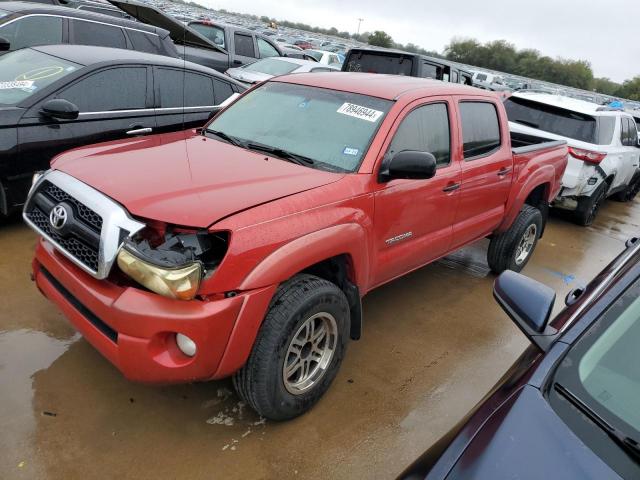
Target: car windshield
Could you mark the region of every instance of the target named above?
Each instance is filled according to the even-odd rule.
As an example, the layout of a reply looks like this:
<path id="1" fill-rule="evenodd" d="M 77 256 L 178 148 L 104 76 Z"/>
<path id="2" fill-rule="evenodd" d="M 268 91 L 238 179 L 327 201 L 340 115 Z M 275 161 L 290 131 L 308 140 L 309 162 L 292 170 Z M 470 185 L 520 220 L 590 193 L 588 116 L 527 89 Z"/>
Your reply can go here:
<path id="1" fill-rule="evenodd" d="M 188 25 L 194 30 L 205 37 L 215 44 L 221 47 L 226 49 L 224 31 L 222 28 L 216 26 L 199 23 L 193 23 Z"/>
<path id="2" fill-rule="evenodd" d="M 221 132 L 244 143 L 257 143 L 309 158 L 314 161 L 314 167 L 349 172 L 355 171 L 360 164 L 380 124 L 391 106 L 391 101 L 363 95 L 307 86 L 275 82 L 269 82 L 242 97 L 209 124 L 207 130 L 211 132 Z"/>
<path id="3" fill-rule="evenodd" d="M 43 88 L 82 67 L 78 64 L 31 49 L 23 49 L 0 56 L 0 105 L 16 105 Z"/>
<path id="4" fill-rule="evenodd" d="M 619 298 L 575 345 L 560 366 L 555 380 L 571 391 L 609 423 L 633 438 L 640 439 L 640 409 L 637 402 L 640 397 L 640 368 L 638 368 L 638 345 L 640 345 L 640 282 L 637 282 Z"/>
<path id="5" fill-rule="evenodd" d="M 308 49 L 305 53 L 310 56 L 314 58 L 316 61 L 320 62 L 322 58 L 323 54 L 320 52 Z"/>
<path id="6" fill-rule="evenodd" d="M 609 119 L 605 117 L 596 117 L 543 103 L 527 99 L 512 96 L 504 102 L 509 121 L 584 142 L 601 145 L 610 145 L 613 133 Z"/>
<path id="7" fill-rule="evenodd" d="M 260 60 L 244 67 L 244 70 L 262 73 L 274 76 L 283 75 L 291 72 L 297 69 L 301 65 L 284 60 L 270 58 L 268 59 Z"/>

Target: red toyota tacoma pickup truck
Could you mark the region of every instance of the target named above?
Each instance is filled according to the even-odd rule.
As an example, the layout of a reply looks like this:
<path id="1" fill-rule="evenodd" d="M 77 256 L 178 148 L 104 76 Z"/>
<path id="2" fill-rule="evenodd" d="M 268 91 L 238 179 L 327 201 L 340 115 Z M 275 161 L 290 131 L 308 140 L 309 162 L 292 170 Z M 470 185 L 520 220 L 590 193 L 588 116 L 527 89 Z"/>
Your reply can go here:
<path id="1" fill-rule="evenodd" d="M 415 78 L 354 73 L 317 74 L 282 76 L 250 90 L 213 118 L 204 129 L 112 142 L 75 149 L 56 157 L 50 170 L 34 180 L 23 218 L 41 235 L 32 267 L 37 287 L 62 310 L 79 331 L 130 380 L 160 384 L 218 379 L 232 375 L 239 396 L 264 417 L 282 421 L 307 411 L 329 387 L 343 359 L 348 340 L 360 338 L 363 328 L 361 298 L 369 291 L 481 238 L 491 237 L 487 260 L 494 271 L 519 270 L 526 264 L 544 228 L 548 203 L 556 196 L 566 164 L 567 146 L 529 135 L 511 138 L 503 105 L 494 94 L 463 86 Z"/>

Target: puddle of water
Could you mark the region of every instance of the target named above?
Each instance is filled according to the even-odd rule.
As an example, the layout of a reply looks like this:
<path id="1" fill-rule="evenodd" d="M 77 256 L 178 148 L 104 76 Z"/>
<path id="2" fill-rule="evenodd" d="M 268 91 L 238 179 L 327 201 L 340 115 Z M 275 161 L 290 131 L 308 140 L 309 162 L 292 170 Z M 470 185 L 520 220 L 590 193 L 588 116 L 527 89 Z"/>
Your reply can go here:
<path id="1" fill-rule="evenodd" d="M 33 376 L 36 372 L 46 369 L 81 336 L 77 335 L 68 340 L 59 340 L 37 331 L 22 329 L 13 331 L 0 331 L 0 390 L 1 394 L 0 415 L 0 478 L 11 478 L 15 475 L 21 474 L 28 478 L 42 478 L 42 468 L 31 440 L 35 433 L 37 421 L 36 415 L 45 415 L 53 420 L 57 414 L 51 411 L 34 412 L 32 403 L 34 395 L 33 384 Z"/>

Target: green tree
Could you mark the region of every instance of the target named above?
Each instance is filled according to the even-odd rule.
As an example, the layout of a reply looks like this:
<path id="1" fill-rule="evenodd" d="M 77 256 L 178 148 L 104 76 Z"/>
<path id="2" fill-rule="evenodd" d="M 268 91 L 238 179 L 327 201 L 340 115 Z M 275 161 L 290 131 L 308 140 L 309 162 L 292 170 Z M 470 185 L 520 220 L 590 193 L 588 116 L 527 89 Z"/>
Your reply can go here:
<path id="1" fill-rule="evenodd" d="M 369 35 L 368 40 L 368 44 L 381 47 L 389 48 L 393 46 L 393 41 L 392 37 L 383 31 L 375 31 Z"/>
<path id="2" fill-rule="evenodd" d="M 593 84 L 594 90 L 600 93 L 613 96 L 617 95 L 618 91 L 621 89 L 622 85 L 610 80 L 609 78 L 595 78 Z"/>
<path id="3" fill-rule="evenodd" d="M 637 76 L 630 80 L 626 80 L 618 91 L 616 96 L 632 100 L 640 101 L 640 76 Z"/>

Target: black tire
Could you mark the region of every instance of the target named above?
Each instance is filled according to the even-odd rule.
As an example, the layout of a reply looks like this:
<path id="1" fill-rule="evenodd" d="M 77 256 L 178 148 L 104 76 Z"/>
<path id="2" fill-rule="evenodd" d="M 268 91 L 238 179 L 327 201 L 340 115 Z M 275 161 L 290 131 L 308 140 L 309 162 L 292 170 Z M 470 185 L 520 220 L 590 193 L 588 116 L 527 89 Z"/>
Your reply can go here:
<path id="1" fill-rule="evenodd" d="M 613 199 L 620 202 L 629 202 L 633 200 L 637 195 L 640 190 L 640 179 L 634 179 L 624 190 L 612 196 Z"/>
<path id="2" fill-rule="evenodd" d="M 488 264 L 492 271 L 497 274 L 501 273 L 506 270 L 521 271 L 528 262 L 531 257 L 541 233 L 542 232 L 543 220 L 541 212 L 536 208 L 529 205 L 524 205 L 521 210 L 518 216 L 509 229 L 504 233 L 495 235 L 491 239 L 487 255 Z M 535 227 L 533 243 L 527 251 L 526 257 L 522 260 L 517 256 L 519 247 L 526 234 L 530 234 L 533 225 Z"/>
<path id="3" fill-rule="evenodd" d="M 600 208 L 606 197 L 606 192 L 609 185 L 603 182 L 591 196 L 587 196 L 579 197 L 577 209 L 573 212 L 573 218 L 576 224 L 583 226 L 590 226 L 594 221 Z"/>
<path id="4" fill-rule="evenodd" d="M 349 304 L 343 292 L 333 283 L 312 275 L 300 274 L 282 284 L 276 293 L 260 329 L 247 363 L 233 377 L 233 384 L 239 396 L 261 416 L 271 420 L 280 421 L 294 418 L 311 409 L 327 390 L 335 377 L 342 362 L 349 337 L 350 325 Z M 286 355 L 295 335 L 306 321 L 319 313 L 324 314 L 328 313 L 335 319 L 337 336 L 333 353 L 324 372 L 310 388 L 297 394 L 290 393 L 285 385 L 283 369 Z"/>

